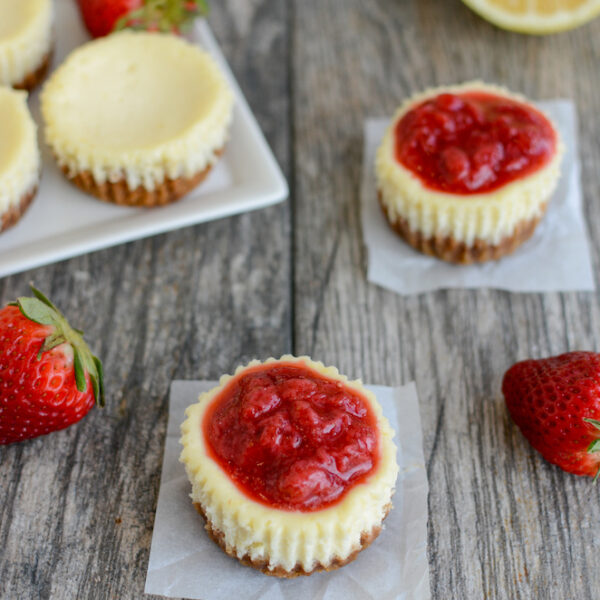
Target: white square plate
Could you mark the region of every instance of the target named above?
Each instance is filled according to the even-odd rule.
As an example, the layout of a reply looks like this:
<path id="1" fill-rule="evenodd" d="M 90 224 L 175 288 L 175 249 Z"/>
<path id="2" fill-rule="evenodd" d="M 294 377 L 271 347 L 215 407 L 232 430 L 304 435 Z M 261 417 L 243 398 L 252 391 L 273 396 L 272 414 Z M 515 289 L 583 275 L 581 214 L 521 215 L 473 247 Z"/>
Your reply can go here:
<path id="1" fill-rule="evenodd" d="M 174 204 L 150 209 L 122 207 L 102 202 L 80 191 L 63 177 L 42 138 L 40 126 L 40 145 L 43 157 L 43 175 L 38 193 L 28 210 L 14 227 L 0 235 L 0 276 L 6 275 L 117 244 L 214 219 L 267 206 L 284 200 L 288 193 L 288 186 L 207 24 L 201 20 L 195 28 L 191 37 L 217 60 L 236 95 L 233 122 L 226 151 L 205 182 L 184 198 Z M 71 50 L 89 39 L 80 19 L 76 3 L 71 0 L 57 0 L 55 4 L 56 14 L 56 46 L 53 64 L 58 65 Z M 38 91 L 32 95 L 30 102 L 34 117 L 41 126 L 39 110 Z"/>

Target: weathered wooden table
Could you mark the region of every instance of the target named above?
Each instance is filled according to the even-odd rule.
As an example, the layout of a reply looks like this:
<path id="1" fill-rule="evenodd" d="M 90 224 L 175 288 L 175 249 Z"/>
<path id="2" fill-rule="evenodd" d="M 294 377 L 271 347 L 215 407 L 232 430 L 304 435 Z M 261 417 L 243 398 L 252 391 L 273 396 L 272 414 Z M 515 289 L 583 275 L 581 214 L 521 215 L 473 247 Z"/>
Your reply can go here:
<path id="1" fill-rule="evenodd" d="M 585 208 L 597 272 L 600 246 L 600 20 L 573 32 L 545 38 L 527 37 L 496 30 L 454 0 L 228 0 L 212 3 L 211 25 L 288 178 L 292 189 L 290 201 L 275 208 L 186 229 L 88 255 L 0 280 L 2 302 L 23 294 L 32 279 L 84 330 L 106 365 L 108 408 L 93 411 L 78 425 L 50 436 L 0 449 L 0 597 L 4 599 L 55 598 L 142 598 L 149 553 L 165 435 L 169 382 L 176 378 L 215 378 L 252 358 L 307 353 L 370 383 L 393 385 L 415 380 L 419 389 L 430 487 L 428 541 L 432 598 L 597 599 L 600 595 L 597 528 L 600 518 L 598 487 L 546 464 L 528 445 L 508 418 L 500 392 L 501 375 L 514 360 L 576 349 L 599 349 L 600 309 L 597 293 L 512 294 L 495 291 L 444 291 L 402 298 L 367 283 L 359 214 L 359 193 L 363 118 L 389 115 L 404 96 L 427 86 L 478 78 L 507 85 L 534 98 L 572 97 L 578 106 Z"/>

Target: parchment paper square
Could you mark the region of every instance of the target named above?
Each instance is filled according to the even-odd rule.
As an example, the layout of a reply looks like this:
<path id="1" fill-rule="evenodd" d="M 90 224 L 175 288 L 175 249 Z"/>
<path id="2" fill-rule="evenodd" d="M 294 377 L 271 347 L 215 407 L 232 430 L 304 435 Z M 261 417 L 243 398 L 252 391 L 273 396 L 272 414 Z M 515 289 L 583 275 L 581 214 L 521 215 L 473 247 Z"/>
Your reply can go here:
<path id="1" fill-rule="evenodd" d="M 536 229 L 533 236 L 512 254 L 499 260 L 475 265 L 454 265 L 419 253 L 404 242 L 389 226 L 378 204 L 374 166 L 375 155 L 390 119 L 367 119 L 364 128 L 363 172 L 361 193 L 363 234 L 368 253 L 367 280 L 403 295 L 415 294 L 439 289 L 458 288 L 495 288 L 517 292 L 594 291 L 594 280 L 585 224 L 583 216 L 579 161 L 576 138 L 576 113 L 574 103 L 568 100 L 551 100 L 537 103 L 556 123 L 565 142 L 566 150 L 562 165 L 562 174 L 555 193 L 548 206 L 546 214 Z"/>
<path id="2" fill-rule="evenodd" d="M 209 600 L 251 600 L 294 600 L 301 598 L 360 600 L 426 600 L 430 598 L 429 571 L 426 551 L 428 487 L 422 445 L 422 435 L 417 394 L 414 383 L 401 387 L 366 386 L 375 393 L 396 432 L 400 472 L 393 501 L 394 507 L 385 522 L 384 529 L 375 542 L 352 563 L 336 571 L 287 580 L 270 577 L 244 566 L 228 556 L 209 539 L 203 527 L 203 521 L 194 509 L 189 496 L 191 486 L 180 461 L 179 427 L 184 419 L 185 408 L 196 401 L 198 395 L 214 386 L 216 382 L 174 381 L 171 386 L 169 417 L 162 474 L 145 589 L 146 593 L 174 597 Z"/>

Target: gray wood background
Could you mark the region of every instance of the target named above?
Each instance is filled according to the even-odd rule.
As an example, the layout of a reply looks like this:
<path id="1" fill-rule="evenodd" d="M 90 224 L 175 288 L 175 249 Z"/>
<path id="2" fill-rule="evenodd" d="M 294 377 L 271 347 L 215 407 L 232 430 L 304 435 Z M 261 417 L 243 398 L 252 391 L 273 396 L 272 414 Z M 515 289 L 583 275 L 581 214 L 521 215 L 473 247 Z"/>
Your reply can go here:
<path id="1" fill-rule="evenodd" d="M 578 106 L 585 208 L 597 275 L 600 244 L 600 118 L 600 20 L 576 31 L 541 39 L 503 32 L 476 17 L 457 0 L 222 0 L 213 2 L 210 23 L 291 185 L 291 200 L 276 207 L 127 244 L 0 280 L 0 299 L 5 302 L 25 293 L 29 280 L 48 293 L 90 340 L 106 366 L 108 408 L 91 412 L 80 424 L 53 435 L 0 449 L 0 597 L 4 599 L 53 598 L 142 598 L 159 483 L 170 380 L 177 378 L 215 378 L 247 360 L 290 352 L 310 354 L 370 383 L 393 385 L 415 380 L 419 389 L 430 487 L 428 539 L 432 597 L 436 599 L 599 599 L 597 525 L 600 521 L 598 487 L 546 464 L 527 444 L 509 420 L 499 391 L 502 374 L 515 360 L 577 349 L 599 349 L 599 295 L 590 293 L 514 294 L 490 290 L 444 291 L 402 298 L 367 283 L 359 211 L 363 118 L 389 115 L 404 96 L 428 86 L 478 78 L 506 85 L 533 98 L 572 97 Z"/>

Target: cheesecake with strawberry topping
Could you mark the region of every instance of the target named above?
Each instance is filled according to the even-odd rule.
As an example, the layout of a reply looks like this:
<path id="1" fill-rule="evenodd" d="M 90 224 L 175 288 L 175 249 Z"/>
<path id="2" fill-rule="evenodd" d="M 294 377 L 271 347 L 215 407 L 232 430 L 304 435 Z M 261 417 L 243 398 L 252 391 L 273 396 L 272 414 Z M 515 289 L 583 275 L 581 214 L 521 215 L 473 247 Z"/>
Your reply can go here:
<path id="1" fill-rule="evenodd" d="M 76 49 L 54 73 L 43 88 L 41 99 L 45 138 L 65 176 L 77 186 L 103 200 L 126 205 L 153 206 L 172 202 L 187 193 L 205 178 L 224 150 L 233 113 L 233 95 L 224 76 L 210 55 L 196 46 L 174 35 L 157 33 L 123 31 L 88 43 Z"/>
<path id="2" fill-rule="evenodd" d="M 17 222 L 33 200 L 39 183 L 41 163 L 37 140 L 37 129 L 27 105 L 27 92 L 0 86 L 0 231 L 3 231 Z"/>
<path id="3" fill-rule="evenodd" d="M 423 252 L 451 262 L 464 264 L 496 259 L 512 252 L 533 234 L 558 183 L 563 147 L 559 131 L 548 117 L 524 98 L 503 88 L 478 82 L 429 90 L 408 100 L 399 108 L 377 152 L 376 171 L 380 204 L 390 224 L 410 245 Z"/>
<path id="4" fill-rule="evenodd" d="M 19 89 L 31 90 L 43 79 L 49 67 L 53 42 L 52 32 L 53 22 L 53 13 L 52 0 L 0 0 L 0 85 L 10 86 Z"/>
<path id="5" fill-rule="evenodd" d="M 192 501 L 205 520 L 208 533 L 223 550 L 243 563 L 271 575 L 291 577 L 339 567 L 349 562 L 376 538 L 389 511 L 398 471 L 392 430 L 373 394 L 358 381 L 350 381 L 337 370 L 305 357 L 283 356 L 280 360 L 255 361 L 237 369 L 233 376 L 222 376 L 219 386 L 201 396 L 198 403 L 188 407 L 186 421 L 182 424 L 181 457 L 192 485 Z"/>

